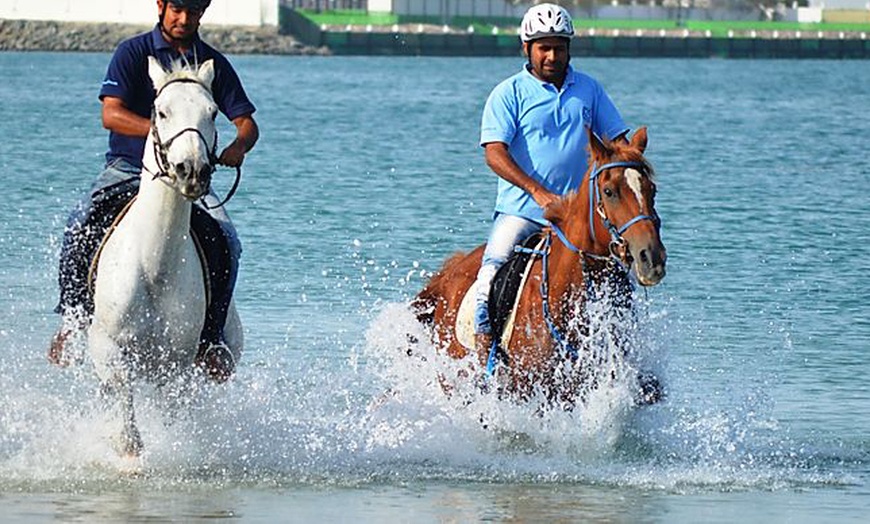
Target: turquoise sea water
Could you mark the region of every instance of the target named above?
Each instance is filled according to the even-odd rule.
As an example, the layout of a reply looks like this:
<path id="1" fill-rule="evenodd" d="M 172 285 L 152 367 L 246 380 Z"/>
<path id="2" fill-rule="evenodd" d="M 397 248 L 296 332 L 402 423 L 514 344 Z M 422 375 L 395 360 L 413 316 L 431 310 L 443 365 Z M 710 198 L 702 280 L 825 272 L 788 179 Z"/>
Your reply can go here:
<path id="1" fill-rule="evenodd" d="M 854 62 L 589 59 L 574 64 L 600 78 L 632 126 L 649 126 L 649 156 L 658 171 L 658 205 L 669 255 L 668 277 L 643 295 L 647 348 L 667 377 L 668 402 L 621 418 L 601 411 L 536 415 L 533 409 L 483 399 L 475 406 L 499 421 L 499 432 L 480 427 L 479 412 L 438 394 L 429 371 L 395 355 L 407 331 L 416 329 L 403 306 L 451 252 L 473 248 L 485 238 L 496 185 L 476 144 L 480 109 L 490 88 L 520 67 L 519 59 L 233 57 L 255 104 L 263 138 L 245 163 L 243 185 L 229 206 L 245 246 L 237 298 L 248 342 L 238 375 L 226 386 L 205 388 L 182 413 L 168 414 L 161 394 L 144 388 L 139 414 L 146 446 L 142 476 L 120 475 L 107 442 L 90 363 L 63 370 L 50 367 L 43 356 L 57 320 L 54 315 L 56 255 L 65 214 L 101 167 L 105 144 L 96 93 L 109 57 L 101 54 L 0 53 L 0 167 L 5 187 L 0 222 L 0 496 L 5 521 L 100 521 L 235 518 L 242 521 L 355 521 L 860 522 L 870 513 L 870 204 L 867 194 L 870 171 L 864 143 L 870 131 L 870 70 Z M 229 188 L 230 171 L 220 171 L 221 182 Z"/>

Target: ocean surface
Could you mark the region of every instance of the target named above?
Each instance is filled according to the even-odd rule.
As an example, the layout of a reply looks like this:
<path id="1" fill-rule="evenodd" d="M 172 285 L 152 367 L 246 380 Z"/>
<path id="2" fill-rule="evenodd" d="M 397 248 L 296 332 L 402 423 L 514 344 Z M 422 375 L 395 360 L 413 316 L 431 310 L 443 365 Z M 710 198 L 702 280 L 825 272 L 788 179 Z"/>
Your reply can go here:
<path id="1" fill-rule="evenodd" d="M 406 304 L 451 252 L 470 249 L 485 240 L 497 178 L 486 169 L 477 140 L 480 111 L 491 87 L 520 68 L 521 59 L 232 57 L 257 108 L 262 138 L 244 164 L 241 189 L 228 205 L 245 247 L 236 298 L 246 332 L 246 348 L 237 375 L 224 386 L 202 385 L 181 409 L 167 409 L 166 392 L 140 385 L 137 406 L 145 449 L 140 474 L 123 473 L 112 451 L 92 364 L 81 350 L 81 364 L 59 370 L 46 362 L 47 344 L 57 325 L 55 271 L 65 215 L 101 169 L 107 141 L 96 94 L 110 56 L 103 54 L 0 53 L 0 350 L 0 513 L 4 522 L 77 521 L 83 522 L 236 520 L 243 522 L 863 522 L 870 513 L 870 165 L 866 151 L 870 127 L 870 68 L 859 62 L 577 59 L 574 65 L 601 80 L 632 127 L 649 126 L 649 156 L 658 173 L 658 207 L 670 260 L 663 284 L 639 293 L 645 352 L 665 378 L 669 398 L 661 404 L 631 412 L 610 412 L 605 404 L 569 412 L 540 410 L 483 396 L 470 403 L 441 395 L 434 368 L 401 356 L 406 333 L 419 331 Z M 222 168 L 216 177 L 219 192 L 229 188 L 233 172 Z M 223 145 L 233 136 L 227 122 L 220 127 Z M 481 413 L 495 423 L 483 428 Z"/>

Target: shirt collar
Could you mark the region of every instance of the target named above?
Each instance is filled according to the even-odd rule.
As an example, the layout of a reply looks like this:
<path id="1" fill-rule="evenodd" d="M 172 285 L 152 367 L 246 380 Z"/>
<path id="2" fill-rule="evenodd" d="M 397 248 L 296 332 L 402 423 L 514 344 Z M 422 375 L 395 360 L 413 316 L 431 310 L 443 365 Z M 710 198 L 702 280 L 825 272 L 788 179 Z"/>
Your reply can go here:
<path id="1" fill-rule="evenodd" d="M 159 23 L 157 23 L 151 33 L 152 40 L 155 50 L 160 51 L 174 51 L 171 45 L 164 38 Z M 203 51 L 201 41 L 198 33 L 194 35 L 192 48 L 201 56 Z"/>
<path id="2" fill-rule="evenodd" d="M 571 64 L 569 64 L 566 73 L 565 80 L 562 87 L 562 90 L 565 90 L 566 86 L 573 85 L 576 81 L 576 73 Z M 523 65 L 523 70 L 527 76 L 537 82 L 543 86 L 552 85 L 548 82 L 542 80 L 534 76 L 530 70 L 528 62 Z"/>

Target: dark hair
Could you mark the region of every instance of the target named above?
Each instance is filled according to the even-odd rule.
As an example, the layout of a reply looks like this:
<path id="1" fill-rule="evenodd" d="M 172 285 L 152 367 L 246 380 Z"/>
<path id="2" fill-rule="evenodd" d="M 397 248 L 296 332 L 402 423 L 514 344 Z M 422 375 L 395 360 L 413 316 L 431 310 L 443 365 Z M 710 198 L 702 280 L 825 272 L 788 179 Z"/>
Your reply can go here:
<path id="1" fill-rule="evenodd" d="M 167 0 L 167 4 L 171 4 L 179 8 L 185 8 L 197 11 L 205 11 L 205 9 L 209 7 L 211 0 Z"/>

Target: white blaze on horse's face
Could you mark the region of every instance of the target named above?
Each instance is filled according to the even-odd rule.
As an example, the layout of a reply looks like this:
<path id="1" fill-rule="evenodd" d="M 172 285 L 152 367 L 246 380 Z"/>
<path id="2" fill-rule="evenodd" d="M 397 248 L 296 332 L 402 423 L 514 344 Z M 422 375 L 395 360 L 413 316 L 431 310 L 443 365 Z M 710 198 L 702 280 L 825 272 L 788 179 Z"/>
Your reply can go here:
<path id="1" fill-rule="evenodd" d="M 635 169 L 631 168 L 627 168 L 624 173 L 628 185 L 635 195 L 640 209 L 643 209 L 644 203 L 642 180 L 643 175 Z"/>
<path id="2" fill-rule="evenodd" d="M 624 180 L 636 200 L 638 210 L 619 217 L 620 225 L 630 224 L 632 220 L 637 220 L 622 233 L 623 239 L 627 241 L 627 247 L 638 282 L 644 286 L 653 286 L 660 282 L 665 275 L 666 259 L 666 250 L 659 235 L 657 220 L 653 200 L 655 192 L 655 187 L 649 177 L 638 170 L 628 166 L 623 173 Z M 638 221 L 637 217 L 645 217 Z"/>
<path id="3" fill-rule="evenodd" d="M 152 138 L 156 145 L 158 169 L 173 181 L 172 185 L 186 198 L 195 199 L 204 195 L 209 191 L 212 173 L 214 169 L 214 153 L 216 137 L 215 119 L 217 114 L 217 108 L 210 90 L 214 75 L 213 60 L 208 60 L 195 70 L 175 65 L 167 72 L 155 58 L 149 56 L 149 73 L 158 95 L 155 100 L 152 127 Z"/>

